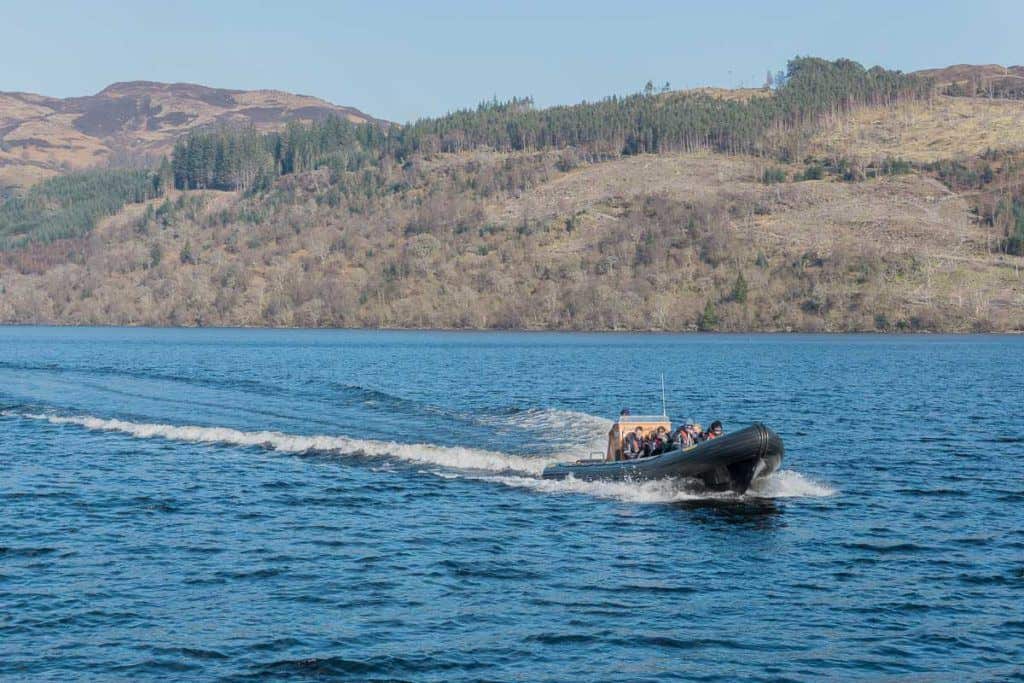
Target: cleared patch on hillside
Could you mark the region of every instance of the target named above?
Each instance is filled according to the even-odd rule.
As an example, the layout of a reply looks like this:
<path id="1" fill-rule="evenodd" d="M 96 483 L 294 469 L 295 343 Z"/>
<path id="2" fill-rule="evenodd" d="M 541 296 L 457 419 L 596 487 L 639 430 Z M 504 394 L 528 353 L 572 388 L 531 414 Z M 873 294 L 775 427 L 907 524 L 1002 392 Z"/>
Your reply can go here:
<path id="1" fill-rule="evenodd" d="M 0 157 L 0 198 L 12 188 L 27 187 L 42 180 L 60 175 L 58 171 L 41 166 L 21 162 L 15 165 L 5 165 L 4 160 Z"/>
<path id="2" fill-rule="evenodd" d="M 977 224 L 966 201 L 934 179 L 914 174 L 886 177 L 857 182 L 826 180 L 765 185 L 757 181 L 765 163 L 760 159 L 707 154 L 638 156 L 577 169 L 493 207 L 492 218 L 511 227 L 528 220 L 564 221 L 574 219 L 575 229 L 546 247 L 558 254 L 585 253 L 607 236 L 607 228 L 622 218 L 619 206 L 638 195 L 655 194 L 679 201 L 747 207 L 727 224 L 732 238 L 749 246 L 749 253 L 762 253 L 771 263 L 807 262 L 812 269 L 820 260 L 834 263 L 887 262 L 891 270 L 873 275 L 873 281 L 854 286 L 838 281 L 822 295 L 860 297 L 864 290 L 885 291 L 889 316 L 911 318 L 921 307 L 944 308 L 1010 321 L 1009 328 L 1024 323 L 1024 258 L 992 254 L 993 231 Z"/>
<path id="3" fill-rule="evenodd" d="M 833 122 L 812 138 L 811 153 L 867 161 L 879 161 L 889 157 L 898 157 L 917 162 L 929 162 L 945 159 L 979 155 L 989 149 L 1024 149 L 1024 101 L 937 96 L 932 103 L 914 103 L 888 108 L 864 108 Z"/>
<path id="4" fill-rule="evenodd" d="M 494 205 L 489 213 L 491 220 L 511 223 L 523 219 L 546 219 L 558 214 L 569 214 L 603 207 L 617 199 L 626 199 L 641 194 L 666 194 L 674 198 L 690 200 L 718 194 L 728 187 L 731 192 L 746 185 L 754 186 L 761 163 L 748 157 L 733 157 L 710 153 L 690 154 L 638 155 L 598 164 L 588 165 L 561 175 L 518 196 Z"/>

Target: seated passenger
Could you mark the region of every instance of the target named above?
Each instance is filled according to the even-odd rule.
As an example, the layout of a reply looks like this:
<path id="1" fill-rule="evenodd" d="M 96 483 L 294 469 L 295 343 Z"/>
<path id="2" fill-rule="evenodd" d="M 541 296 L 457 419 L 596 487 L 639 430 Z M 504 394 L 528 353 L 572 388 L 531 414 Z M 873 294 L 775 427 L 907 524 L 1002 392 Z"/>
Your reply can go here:
<path id="1" fill-rule="evenodd" d="M 692 433 L 693 425 L 689 424 L 684 424 L 679 427 L 676 433 L 676 439 L 681 448 L 687 448 L 695 444 L 695 441 Z"/>
<path id="2" fill-rule="evenodd" d="M 668 450 L 668 444 L 667 431 L 665 427 L 659 426 L 652 436 L 652 442 L 651 455 L 658 455 Z"/>
<path id="3" fill-rule="evenodd" d="M 633 432 L 630 432 L 625 436 L 623 444 L 623 459 L 634 459 L 640 456 L 643 452 L 643 428 L 638 426 Z"/>
<path id="4" fill-rule="evenodd" d="M 664 450 L 667 451 L 673 450 L 678 444 L 677 432 L 674 430 L 666 430 L 664 437 Z"/>
<path id="5" fill-rule="evenodd" d="M 716 420 L 717 421 L 712 422 L 709 428 L 708 432 L 706 436 L 707 439 L 713 439 L 722 436 L 724 432 L 722 424 L 720 421 Z"/>
<path id="6" fill-rule="evenodd" d="M 706 440 L 706 436 L 702 430 L 702 425 L 699 423 L 694 423 L 692 426 L 691 435 L 693 438 L 695 443 L 700 443 Z"/>

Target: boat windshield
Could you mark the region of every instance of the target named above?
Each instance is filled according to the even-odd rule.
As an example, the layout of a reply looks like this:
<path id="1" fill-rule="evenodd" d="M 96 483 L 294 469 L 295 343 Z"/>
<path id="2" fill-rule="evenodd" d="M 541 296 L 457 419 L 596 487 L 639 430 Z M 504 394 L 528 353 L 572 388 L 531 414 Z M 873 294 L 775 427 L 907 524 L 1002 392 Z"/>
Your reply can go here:
<path id="1" fill-rule="evenodd" d="M 635 415 L 620 415 L 613 424 L 608 436 L 608 445 L 605 459 L 611 461 L 624 459 L 624 440 L 627 434 L 635 432 L 639 426 L 642 436 L 648 437 L 656 433 L 659 427 L 664 427 L 667 432 L 671 432 L 671 423 L 668 417 L 664 415 L 651 416 Z"/>

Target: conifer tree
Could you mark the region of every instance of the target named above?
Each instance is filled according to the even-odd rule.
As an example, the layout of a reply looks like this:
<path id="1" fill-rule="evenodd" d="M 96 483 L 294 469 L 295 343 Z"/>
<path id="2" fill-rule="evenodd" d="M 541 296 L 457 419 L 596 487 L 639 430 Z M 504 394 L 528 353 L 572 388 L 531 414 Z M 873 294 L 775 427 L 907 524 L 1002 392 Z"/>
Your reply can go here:
<path id="1" fill-rule="evenodd" d="M 711 331 L 717 328 L 719 321 L 715 307 L 711 299 L 709 299 L 698 322 L 698 329 L 701 331 Z"/>
<path id="2" fill-rule="evenodd" d="M 747 301 L 748 291 L 748 285 L 743 275 L 742 271 L 739 271 L 730 295 L 731 300 L 738 303 L 744 303 Z"/>

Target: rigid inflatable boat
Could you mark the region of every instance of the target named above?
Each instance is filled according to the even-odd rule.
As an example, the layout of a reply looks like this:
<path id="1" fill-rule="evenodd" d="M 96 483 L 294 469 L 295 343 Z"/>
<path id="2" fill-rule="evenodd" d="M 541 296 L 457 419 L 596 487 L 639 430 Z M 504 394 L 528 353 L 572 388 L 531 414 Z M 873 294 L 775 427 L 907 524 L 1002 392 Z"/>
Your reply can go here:
<path id="1" fill-rule="evenodd" d="M 709 488 L 744 493 L 757 478 L 766 476 L 778 469 L 784 453 L 783 440 L 773 431 L 759 422 L 741 430 L 684 448 L 675 448 L 657 455 L 632 459 L 622 459 L 622 436 L 639 426 L 648 431 L 664 425 L 670 431 L 667 418 L 635 418 L 622 415 L 609 432 L 609 446 L 605 458 L 585 460 L 551 465 L 544 470 L 543 478 L 562 479 L 570 476 L 583 480 L 650 480 L 672 478 L 691 478 L 700 480 Z"/>

